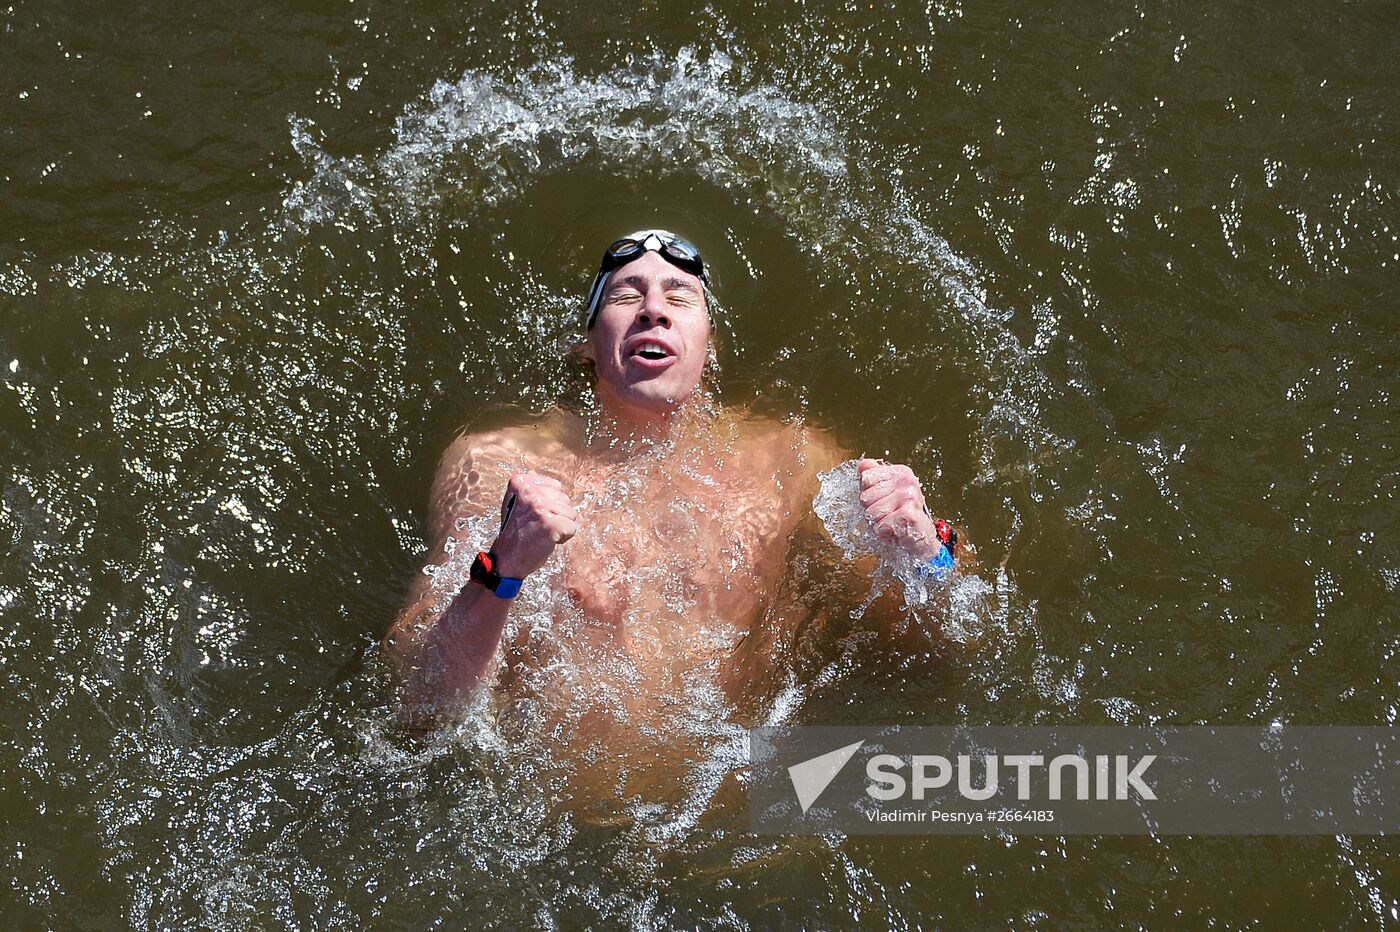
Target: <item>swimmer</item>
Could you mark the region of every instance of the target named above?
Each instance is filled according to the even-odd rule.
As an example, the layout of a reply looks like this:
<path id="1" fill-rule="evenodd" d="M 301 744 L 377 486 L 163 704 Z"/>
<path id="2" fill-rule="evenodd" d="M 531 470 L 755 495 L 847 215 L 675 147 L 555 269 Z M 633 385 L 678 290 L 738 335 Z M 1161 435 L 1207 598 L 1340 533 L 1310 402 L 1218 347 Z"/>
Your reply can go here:
<path id="1" fill-rule="evenodd" d="M 592 372 L 598 412 L 590 431 L 579 418 L 557 410 L 531 423 L 461 436 L 447 448 L 432 487 L 427 539 L 430 564 L 446 565 L 445 545 L 465 520 L 500 511 L 500 530 L 473 562 L 471 580 L 446 601 L 427 573 L 419 576 L 383 644 L 401 677 L 409 706 L 444 710 L 490 683 L 507 690 L 550 661 L 526 626 L 502 644 L 516 596 L 560 550 L 559 570 L 550 577 L 560 610 L 586 620 L 572 637 L 591 646 L 574 654 L 574 684 L 593 675 L 619 679 L 611 695 L 638 707 L 694 686 L 694 667 L 712 670 L 724 690 L 743 690 L 742 680 L 773 678 L 771 640 L 749 637 L 788 572 L 794 531 L 811 513 L 818 472 L 846 458 L 823 430 L 720 409 L 704 381 L 713 346 L 708 269 L 694 245 L 664 230 L 643 230 L 609 245 L 587 296 L 580 356 Z M 930 516 L 919 481 L 909 467 L 865 458 L 859 462 L 860 502 L 877 536 L 935 568 L 950 566 L 957 536 Z M 875 621 L 894 640 L 898 624 Z M 747 639 L 744 663 L 734 659 Z"/>

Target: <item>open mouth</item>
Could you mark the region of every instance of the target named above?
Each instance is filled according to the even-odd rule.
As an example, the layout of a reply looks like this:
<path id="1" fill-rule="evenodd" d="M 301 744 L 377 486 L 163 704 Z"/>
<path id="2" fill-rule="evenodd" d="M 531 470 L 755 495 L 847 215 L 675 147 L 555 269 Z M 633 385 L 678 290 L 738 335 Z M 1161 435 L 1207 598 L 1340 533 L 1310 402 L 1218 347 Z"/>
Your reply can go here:
<path id="1" fill-rule="evenodd" d="M 678 351 L 667 336 L 660 334 L 639 334 L 628 339 L 622 349 L 625 363 L 641 374 L 649 376 L 659 374 L 674 365 L 679 359 Z"/>
<path id="2" fill-rule="evenodd" d="M 666 359 L 672 355 L 666 348 L 657 343 L 649 342 L 641 344 L 635 348 L 632 355 L 646 360 L 655 361 Z"/>

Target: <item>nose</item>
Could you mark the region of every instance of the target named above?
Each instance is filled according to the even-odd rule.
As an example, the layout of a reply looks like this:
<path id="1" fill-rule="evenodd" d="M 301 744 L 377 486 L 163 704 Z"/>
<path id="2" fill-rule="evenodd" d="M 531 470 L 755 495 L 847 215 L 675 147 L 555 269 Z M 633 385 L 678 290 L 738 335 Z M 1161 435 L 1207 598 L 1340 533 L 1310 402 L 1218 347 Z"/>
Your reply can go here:
<path id="1" fill-rule="evenodd" d="M 654 325 L 668 328 L 672 325 L 664 303 L 664 294 L 654 293 L 648 296 L 638 314 L 637 321 L 644 326 L 650 326 Z"/>

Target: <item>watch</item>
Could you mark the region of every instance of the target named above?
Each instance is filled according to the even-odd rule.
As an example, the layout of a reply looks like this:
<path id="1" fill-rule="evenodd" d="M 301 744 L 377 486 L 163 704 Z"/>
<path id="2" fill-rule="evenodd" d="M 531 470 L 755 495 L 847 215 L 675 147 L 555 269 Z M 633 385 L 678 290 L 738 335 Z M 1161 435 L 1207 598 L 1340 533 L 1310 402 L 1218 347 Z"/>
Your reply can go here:
<path id="1" fill-rule="evenodd" d="M 519 592 L 523 582 L 523 578 L 505 577 L 495 571 L 496 559 L 494 552 L 479 551 L 470 569 L 470 577 L 473 582 L 483 585 L 499 598 L 512 600 Z"/>

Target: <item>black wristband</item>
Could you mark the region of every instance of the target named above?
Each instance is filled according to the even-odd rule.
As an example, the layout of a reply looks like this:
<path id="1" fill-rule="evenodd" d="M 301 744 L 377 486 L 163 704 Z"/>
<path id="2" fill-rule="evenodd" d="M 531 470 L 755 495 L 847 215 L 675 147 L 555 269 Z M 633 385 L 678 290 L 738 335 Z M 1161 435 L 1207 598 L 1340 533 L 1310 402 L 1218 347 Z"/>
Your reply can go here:
<path id="1" fill-rule="evenodd" d="M 502 576 L 495 570 L 497 559 L 493 551 L 479 551 L 470 569 L 470 577 L 472 581 L 482 585 L 491 591 L 499 598 L 508 599 L 514 598 L 519 592 L 523 579 L 519 578 Z"/>

